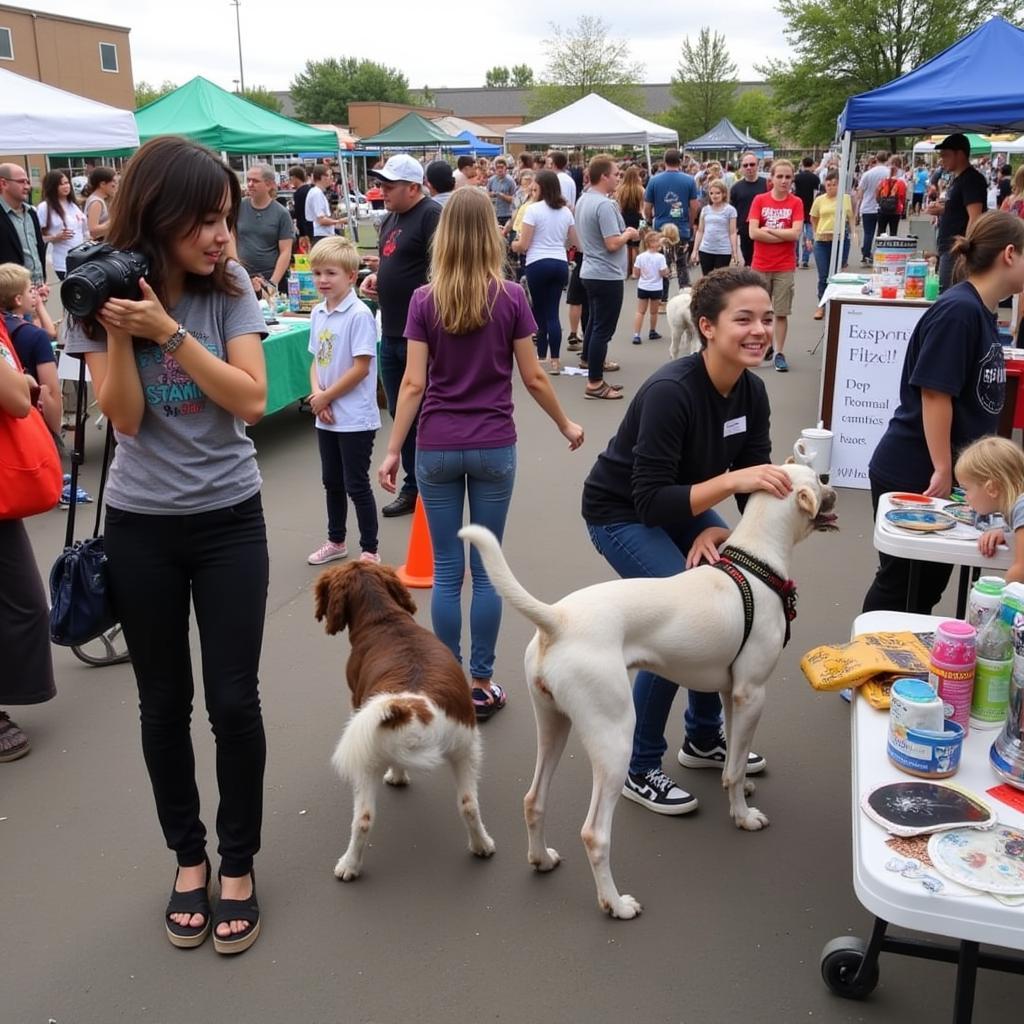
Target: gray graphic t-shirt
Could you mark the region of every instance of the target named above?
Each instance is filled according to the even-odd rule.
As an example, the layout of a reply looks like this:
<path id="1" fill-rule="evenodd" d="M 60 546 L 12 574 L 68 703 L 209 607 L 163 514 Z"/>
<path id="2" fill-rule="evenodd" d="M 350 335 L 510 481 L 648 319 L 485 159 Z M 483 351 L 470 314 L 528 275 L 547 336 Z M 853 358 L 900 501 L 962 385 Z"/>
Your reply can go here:
<path id="1" fill-rule="evenodd" d="M 143 514 L 192 514 L 228 507 L 251 497 L 262 487 L 253 444 L 245 432 L 243 422 L 211 401 L 172 356 L 151 341 L 135 340 L 135 355 L 145 401 L 143 418 L 135 437 L 115 432 L 118 445 L 109 473 L 106 497 L 110 507 Z M 167 313 L 185 326 L 189 333 L 218 358 L 227 360 L 227 341 L 246 334 L 267 335 L 263 317 L 244 270 L 232 263 L 228 272 L 243 292 L 237 297 L 217 292 L 187 294 Z M 72 322 L 68 329 L 66 350 L 72 354 L 107 351 L 107 340 L 102 327 L 96 327 L 95 338 L 87 338 L 80 326 Z"/>

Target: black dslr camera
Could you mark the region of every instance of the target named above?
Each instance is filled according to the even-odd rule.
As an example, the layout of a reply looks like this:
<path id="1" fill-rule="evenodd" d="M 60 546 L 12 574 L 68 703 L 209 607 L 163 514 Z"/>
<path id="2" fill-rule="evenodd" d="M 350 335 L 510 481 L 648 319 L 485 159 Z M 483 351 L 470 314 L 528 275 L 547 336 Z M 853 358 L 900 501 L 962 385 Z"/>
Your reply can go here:
<path id="1" fill-rule="evenodd" d="M 139 301 L 142 297 L 137 281 L 149 273 L 149 264 L 146 256 L 138 252 L 117 250 L 111 246 L 100 242 L 91 242 L 72 248 L 67 255 L 67 273 L 60 290 L 62 304 L 72 315 L 81 319 L 93 319 L 100 308 L 111 298 Z"/>

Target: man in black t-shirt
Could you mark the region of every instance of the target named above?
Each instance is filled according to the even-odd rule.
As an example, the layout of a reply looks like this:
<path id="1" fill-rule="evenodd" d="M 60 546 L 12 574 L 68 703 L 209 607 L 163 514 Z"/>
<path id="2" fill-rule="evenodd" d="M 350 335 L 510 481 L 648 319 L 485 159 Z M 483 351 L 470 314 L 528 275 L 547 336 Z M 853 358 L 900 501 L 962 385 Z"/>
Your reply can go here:
<path id="1" fill-rule="evenodd" d="M 813 171 L 814 161 L 812 157 L 806 155 L 801 162 L 801 170 L 795 174 L 793 190 L 797 197 L 801 199 L 804 209 L 803 235 L 798 244 L 798 254 L 800 266 L 806 269 L 809 265 L 809 261 L 814 241 L 814 231 L 811 221 L 810 212 L 815 198 L 821 187 L 820 179 Z"/>
<path id="2" fill-rule="evenodd" d="M 307 244 L 312 245 L 313 225 L 306 219 L 305 210 L 306 199 L 312 184 L 306 180 L 306 170 L 300 165 L 294 165 L 288 171 L 290 184 L 294 190 L 293 197 L 293 217 L 295 221 L 298 239 L 306 239 Z"/>
<path id="3" fill-rule="evenodd" d="M 1012 194 L 1012 185 L 1013 171 L 1011 166 L 1008 162 L 1000 168 L 997 186 L 997 208 L 1001 208 L 1003 203 Z"/>
<path id="4" fill-rule="evenodd" d="M 744 265 L 750 266 L 753 258 L 753 242 L 749 235 L 748 217 L 751 205 L 756 196 L 768 191 L 768 182 L 758 174 L 758 159 L 753 153 L 743 153 L 740 162 L 741 177 L 730 189 L 730 203 L 737 211 L 737 228 Z"/>
<path id="5" fill-rule="evenodd" d="M 382 324 L 379 366 L 390 414 L 394 419 L 400 385 L 405 371 L 407 344 L 404 334 L 410 301 L 415 288 L 427 283 L 430 264 L 430 247 L 442 210 L 440 205 L 428 199 L 422 192 L 423 167 L 409 154 L 395 154 L 381 167 L 368 173 L 380 182 L 388 215 L 378 229 L 379 250 L 377 271 L 364 281 L 362 291 L 379 303 Z M 415 419 L 402 448 L 403 483 L 396 498 L 380 510 L 386 518 L 413 513 L 418 490 L 415 474 L 416 424 Z"/>
<path id="6" fill-rule="evenodd" d="M 955 175 L 947 189 L 944 201 L 937 200 L 928 204 L 925 211 L 929 215 L 938 216 L 937 247 L 939 254 L 939 272 L 940 292 L 950 286 L 954 262 L 950 249 L 956 236 L 965 234 L 968 228 L 986 209 L 988 188 L 985 178 L 970 162 L 970 143 L 964 134 L 956 133 L 949 136 L 937 145 L 943 170 Z"/>

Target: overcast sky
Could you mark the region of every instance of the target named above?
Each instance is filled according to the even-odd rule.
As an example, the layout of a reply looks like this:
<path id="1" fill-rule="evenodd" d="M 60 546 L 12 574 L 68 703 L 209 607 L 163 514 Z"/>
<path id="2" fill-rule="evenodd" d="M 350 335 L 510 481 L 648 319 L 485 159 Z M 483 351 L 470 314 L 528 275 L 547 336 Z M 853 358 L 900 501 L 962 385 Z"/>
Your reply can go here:
<path id="1" fill-rule="evenodd" d="M 688 34 L 694 41 L 702 24 L 724 33 L 741 79 L 757 78 L 754 65 L 771 56 L 787 56 L 781 17 L 768 0 L 734 0 L 709 6 L 666 1 L 633 5 L 617 0 L 587 0 L 587 4 L 557 5 L 548 0 L 440 4 L 402 0 L 318 4 L 303 0 L 241 0 L 242 49 L 246 84 L 285 90 L 306 60 L 345 55 L 371 59 L 401 69 L 413 87 L 482 86 L 486 69 L 497 64 L 528 63 L 539 76 L 545 65 L 542 41 L 550 35 L 552 12 L 567 8 L 572 12 L 554 17 L 565 28 L 584 10 L 611 25 L 611 36 L 628 39 L 633 57 L 645 65 L 644 81 L 667 82 L 678 64 L 681 43 Z M 72 4 L 63 0 L 28 0 L 29 8 L 130 27 L 134 77 L 156 83 L 169 79 L 180 84 L 199 73 L 230 90 L 238 74 L 238 51 L 234 7 L 226 0 L 85 0 Z M 699 16 L 679 9 L 701 6 Z"/>

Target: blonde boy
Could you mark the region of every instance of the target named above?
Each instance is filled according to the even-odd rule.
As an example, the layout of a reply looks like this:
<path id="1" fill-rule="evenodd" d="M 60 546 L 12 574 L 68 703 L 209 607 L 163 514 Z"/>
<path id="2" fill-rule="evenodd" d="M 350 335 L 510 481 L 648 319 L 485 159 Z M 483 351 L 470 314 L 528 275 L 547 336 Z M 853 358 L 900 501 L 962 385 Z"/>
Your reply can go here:
<path id="1" fill-rule="evenodd" d="M 375 435 L 381 424 L 376 398 L 376 356 L 377 334 L 375 317 L 353 290 L 359 266 L 359 255 L 353 243 L 341 237 L 326 237 L 316 243 L 310 253 L 310 265 L 317 288 L 324 300 L 311 313 L 309 349 L 314 357 L 310 372 L 310 405 L 314 414 L 327 505 L 328 535 L 326 542 L 308 556 L 309 564 L 318 565 L 347 556 L 346 527 L 348 498 L 355 507 L 363 560 L 379 563 L 377 510 L 370 483 L 369 471 Z"/>
<path id="2" fill-rule="evenodd" d="M 40 386 L 40 407 L 46 424 L 53 433 L 59 436 L 63 416 L 61 391 L 52 340 L 57 334 L 43 302 L 39 300 L 29 272 L 22 264 L 0 264 L 0 304 L 8 334 L 26 373 L 33 377 Z"/>

